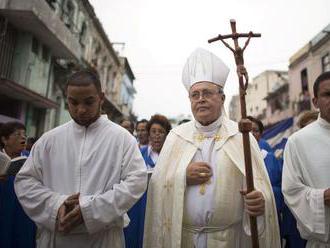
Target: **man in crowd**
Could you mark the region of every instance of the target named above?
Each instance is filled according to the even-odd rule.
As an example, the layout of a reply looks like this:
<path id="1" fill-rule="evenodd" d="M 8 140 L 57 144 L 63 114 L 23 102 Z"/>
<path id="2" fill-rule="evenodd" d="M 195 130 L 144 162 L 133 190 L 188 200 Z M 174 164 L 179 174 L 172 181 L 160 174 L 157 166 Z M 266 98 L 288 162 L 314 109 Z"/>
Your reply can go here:
<path id="1" fill-rule="evenodd" d="M 136 133 L 140 149 L 145 147 L 148 146 L 149 138 L 148 140 L 149 135 L 147 130 L 147 126 L 148 122 L 146 119 L 141 119 L 143 120 L 138 121 L 136 125 Z"/>
<path id="2" fill-rule="evenodd" d="M 133 135 L 134 131 L 134 122 L 128 119 L 125 119 L 125 118 L 121 120 L 120 125 L 121 126 L 127 130 Z"/>
<path id="3" fill-rule="evenodd" d="M 73 120 L 46 133 L 35 144 L 28 159 L 16 177 L 15 188 L 19 200 L 27 214 L 39 227 L 40 235 L 37 241 L 39 247 L 87 247 L 123 247 L 123 216 L 142 195 L 146 188 L 147 176 L 143 159 L 137 145 L 135 138 L 119 126 L 112 122 L 105 116 L 100 115 L 104 96 L 98 76 L 89 71 L 80 71 L 73 74 L 68 80 L 66 87 L 68 105 L 70 114 Z"/>
<path id="4" fill-rule="evenodd" d="M 285 200 L 288 206 L 296 218 L 299 231 L 302 237 L 307 240 L 307 247 L 330 247 L 330 176 L 330 166 L 329 168 L 330 155 L 330 72 L 325 72 L 318 77 L 315 82 L 313 88 L 314 97 L 313 102 L 314 106 L 319 109 L 320 113 L 318 119 L 314 122 L 306 126 L 295 133 L 289 138 L 284 151 L 284 161 L 282 183 L 282 189 Z"/>
<path id="5" fill-rule="evenodd" d="M 202 49 L 197 49 L 188 59 L 183 71 L 183 82 L 188 92 L 194 120 L 180 125 L 170 132 L 162 149 L 153 175 L 149 185 L 145 226 L 144 247 L 194 247 L 199 248 L 226 247 L 230 248 L 239 247 L 249 247 L 250 242 L 249 215 L 257 217 L 260 243 L 260 247 L 279 247 L 280 243 L 275 203 L 266 169 L 257 143 L 251 134 L 251 145 L 252 161 L 254 172 L 255 190 L 247 194 L 245 188 L 245 174 L 242 136 L 238 130 L 237 123 L 230 121 L 225 115 L 223 107 L 225 97 L 223 90 L 229 70 L 225 64 L 217 57 L 211 53 Z"/>

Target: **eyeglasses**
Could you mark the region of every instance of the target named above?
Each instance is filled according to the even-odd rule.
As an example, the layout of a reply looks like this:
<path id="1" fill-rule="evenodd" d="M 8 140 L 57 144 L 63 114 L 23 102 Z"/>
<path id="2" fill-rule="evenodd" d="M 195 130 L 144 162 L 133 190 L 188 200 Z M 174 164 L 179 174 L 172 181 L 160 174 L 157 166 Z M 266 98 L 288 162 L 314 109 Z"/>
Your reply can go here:
<path id="1" fill-rule="evenodd" d="M 193 91 L 193 92 L 189 94 L 189 98 L 194 102 L 198 101 L 202 96 L 202 98 L 207 100 L 211 99 L 214 95 L 218 94 L 222 94 L 223 92 L 222 90 L 216 91 L 204 90 L 202 91 Z"/>
<path id="2" fill-rule="evenodd" d="M 12 136 L 18 138 L 20 137 L 27 138 L 27 136 L 25 132 L 23 131 L 24 132 L 20 131 L 17 131 L 13 133 L 9 136 Z"/>
<path id="3" fill-rule="evenodd" d="M 159 135 L 161 136 L 166 134 L 167 133 L 163 130 L 155 129 L 150 129 L 149 134 L 150 135 L 154 136 Z"/>

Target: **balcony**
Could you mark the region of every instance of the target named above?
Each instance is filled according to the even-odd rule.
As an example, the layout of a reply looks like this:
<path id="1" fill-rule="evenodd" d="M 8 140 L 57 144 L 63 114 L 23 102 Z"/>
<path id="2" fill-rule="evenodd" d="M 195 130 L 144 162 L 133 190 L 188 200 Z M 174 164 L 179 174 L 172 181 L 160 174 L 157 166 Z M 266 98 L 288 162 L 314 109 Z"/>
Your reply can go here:
<path id="1" fill-rule="evenodd" d="M 54 56 L 60 58 L 72 59 L 76 58 L 77 59 L 81 57 L 81 49 L 78 38 L 67 28 L 65 24 L 45 0 L 12 0 L 7 3 L 7 6 L 1 5 L 0 14 L 6 18 L 16 29 L 31 33 L 39 40 L 48 46 L 51 50 Z"/>

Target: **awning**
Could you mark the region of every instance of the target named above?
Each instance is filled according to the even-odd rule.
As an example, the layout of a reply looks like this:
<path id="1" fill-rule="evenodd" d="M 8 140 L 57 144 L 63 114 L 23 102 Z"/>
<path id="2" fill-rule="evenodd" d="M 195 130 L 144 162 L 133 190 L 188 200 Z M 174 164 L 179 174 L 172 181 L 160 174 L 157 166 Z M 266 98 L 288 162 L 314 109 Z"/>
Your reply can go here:
<path id="1" fill-rule="evenodd" d="M 8 79 L 2 78 L 0 78 L 0 94 L 5 95 L 11 98 L 23 101 L 25 101 L 37 107 L 42 108 L 58 108 L 58 107 L 57 103 L 31 90 L 15 82 Z"/>

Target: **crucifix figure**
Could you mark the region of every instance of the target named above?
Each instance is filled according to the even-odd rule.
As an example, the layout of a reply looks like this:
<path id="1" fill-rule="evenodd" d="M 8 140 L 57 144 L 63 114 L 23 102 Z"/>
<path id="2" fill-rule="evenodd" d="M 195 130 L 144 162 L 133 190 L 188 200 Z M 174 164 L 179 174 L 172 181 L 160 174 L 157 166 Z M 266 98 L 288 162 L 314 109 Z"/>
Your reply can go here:
<path id="1" fill-rule="evenodd" d="M 239 129 L 242 134 L 243 138 L 244 155 L 245 163 L 246 182 L 247 186 L 247 192 L 250 192 L 254 190 L 253 174 L 252 170 L 251 155 L 250 141 L 249 137 L 249 133 L 252 129 L 252 123 L 247 119 L 246 108 L 246 102 L 245 100 L 246 90 L 248 86 L 248 74 L 246 69 L 244 65 L 244 51 L 248 45 L 252 37 L 261 37 L 261 34 L 255 34 L 251 31 L 248 33 L 236 33 L 236 21 L 232 19 L 230 21 L 232 32 L 232 34 L 226 35 L 220 35 L 207 41 L 210 43 L 220 40 L 225 46 L 231 50 L 234 56 L 237 69 L 237 73 L 239 80 L 240 89 L 239 90 L 240 94 L 240 98 L 241 112 L 242 118 L 239 124 Z M 250 221 L 252 244 L 252 248 L 259 248 L 257 222 L 255 217 L 250 216 Z M 247 39 L 243 48 L 240 47 L 238 43 L 238 39 L 243 37 L 247 38 Z M 224 39 L 233 39 L 234 43 L 234 49 Z"/>
<path id="2" fill-rule="evenodd" d="M 246 83 L 245 83 L 244 87 L 247 86 L 248 82 L 248 74 L 246 69 L 244 65 L 244 57 L 243 55 L 244 51 L 249 43 L 250 39 L 253 37 L 253 33 L 251 32 L 249 32 L 249 36 L 243 48 L 242 48 L 239 46 L 235 49 L 230 46 L 224 39 L 220 39 L 221 42 L 228 48 L 232 51 L 235 58 L 235 60 L 237 67 L 237 71 L 238 77 L 244 76 L 245 80 Z"/>

